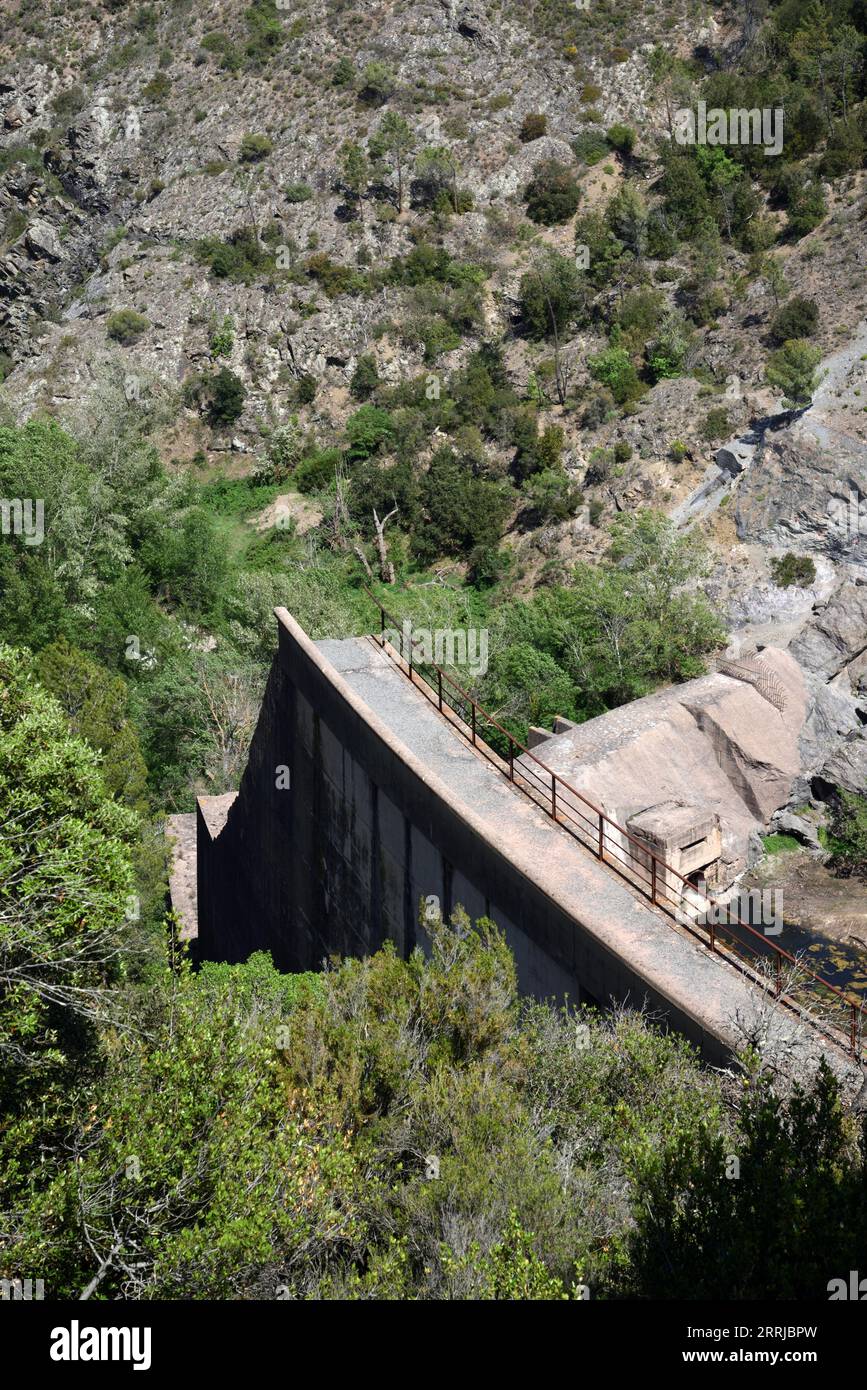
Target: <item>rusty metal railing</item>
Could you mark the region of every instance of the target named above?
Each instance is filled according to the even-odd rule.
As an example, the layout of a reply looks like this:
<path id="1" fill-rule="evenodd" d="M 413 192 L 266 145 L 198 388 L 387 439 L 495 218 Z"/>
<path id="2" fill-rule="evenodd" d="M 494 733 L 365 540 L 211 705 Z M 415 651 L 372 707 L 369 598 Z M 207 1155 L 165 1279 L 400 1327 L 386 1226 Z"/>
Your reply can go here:
<path id="1" fill-rule="evenodd" d="M 416 656 L 410 624 L 407 656 L 386 644 L 385 630 L 405 631 L 366 585 L 363 589 L 380 612 L 379 646 L 391 648 L 396 665 L 437 708 L 472 747 L 586 849 L 716 954 L 753 969 L 757 958 L 772 966 L 774 996 L 807 1013 L 811 1022 L 824 1024 L 842 1034 L 854 1056 L 861 1056 L 865 1001 L 855 999 L 739 918 L 727 924 L 719 920 L 721 905 L 713 898 L 702 894 L 703 912 L 694 915 L 696 887 L 654 851 L 648 843 L 622 826 L 526 747 L 485 710 L 458 682 L 437 664 Z M 812 990 L 821 1001 L 818 1011 L 804 1002 Z M 481 729 L 493 736 L 493 743 L 482 737 Z M 792 978 L 783 986 L 787 971 Z"/>

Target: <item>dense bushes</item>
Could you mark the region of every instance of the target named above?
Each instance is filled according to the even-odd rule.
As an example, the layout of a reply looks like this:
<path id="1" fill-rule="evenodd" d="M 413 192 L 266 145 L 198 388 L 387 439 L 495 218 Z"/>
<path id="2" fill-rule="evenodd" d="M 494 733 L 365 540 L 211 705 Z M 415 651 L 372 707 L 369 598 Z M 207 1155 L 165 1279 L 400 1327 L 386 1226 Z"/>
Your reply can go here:
<path id="1" fill-rule="evenodd" d="M 802 296 L 796 296 L 786 302 L 775 315 L 770 326 L 769 333 L 772 341 L 779 346 L 790 339 L 804 339 L 813 335 L 818 327 L 818 307 L 815 301 Z"/>
<path id="2" fill-rule="evenodd" d="M 528 215 L 533 221 L 550 226 L 566 222 L 574 215 L 580 202 L 581 190 L 571 170 L 559 161 L 553 159 L 542 161 L 536 168 L 524 195 Z"/>
<path id="3" fill-rule="evenodd" d="M 239 377 L 228 368 L 224 367 L 206 384 L 209 398 L 208 415 L 211 424 L 218 428 L 229 426 L 239 418 L 243 412 L 246 391 Z"/>
<path id="4" fill-rule="evenodd" d="M 37 1145 L 51 1135 L 54 1110 L 27 1109 L 0 1137 L 0 1156 L 11 1176 L 5 1195 L 17 1208 L 4 1256 L 14 1269 L 37 1266 L 56 1296 L 75 1298 L 99 1270 L 103 1298 L 274 1298 L 279 1288 L 294 1299 L 559 1299 L 583 1297 L 826 1298 L 829 1275 L 863 1265 L 865 1150 L 828 1068 L 786 1100 L 748 1057 L 731 1080 L 703 1070 L 686 1043 L 625 1012 L 600 1017 L 518 999 L 514 960 L 494 925 L 483 918 L 473 926 L 459 910 L 449 926 L 431 909 L 424 919 L 430 947 L 403 960 L 389 946 L 364 960 L 344 960 L 321 975 L 280 976 L 265 955 L 236 966 L 206 964 L 200 971 L 157 969 L 145 995 L 130 1002 L 148 1026 L 126 1029 L 113 1040 L 109 1066 L 75 1096 L 81 1109 L 68 1124 L 69 1144 Z"/>
<path id="5" fill-rule="evenodd" d="M 679 536 L 669 520 L 657 513 L 643 511 L 634 516 L 620 516 L 612 534 L 612 544 L 604 565 L 576 567 L 567 585 L 550 586 L 527 600 L 504 605 L 493 615 L 503 648 L 524 642 L 532 651 L 545 653 L 555 664 L 548 672 L 555 689 L 554 703 L 564 700 L 563 691 L 568 689 L 568 705 L 581 717 L 589 717 L 648 692 L 662 680 L 689 678 L 702 672 L 702 658 L 722 639 L 723 631 L 702 593 L 689 592 L 691 584 L 706 571 L 706 555 L 699 541 L 691 535 Z M 531 718 L 528 706 L 514 706 L 502 687 L 501 672 L 492 663 L 492 680 L 480 682 L 480 698 L 516 736 L 524 741 Z M 537 689 L 535 697 L 544 702 L 549 698 Z"/>

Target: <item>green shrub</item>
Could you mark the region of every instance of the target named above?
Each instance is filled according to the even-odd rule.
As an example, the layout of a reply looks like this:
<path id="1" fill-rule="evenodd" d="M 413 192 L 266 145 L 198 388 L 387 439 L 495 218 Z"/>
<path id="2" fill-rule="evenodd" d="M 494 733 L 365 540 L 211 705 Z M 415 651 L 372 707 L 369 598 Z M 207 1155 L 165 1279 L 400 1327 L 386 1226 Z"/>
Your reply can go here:
<path id="1" fill-rule="evenodd" d="M 238 419 L 243 411 L 246 392 L 242 380 L 229 369 L 224 366 L 209 383 L 209 399 L 208 416 L 210 423 L 216 427 L 222 427 L 230 425 Z"/>
<path id="2" fill-rule="evenodd" d="M 355 399 L 366 400 L 376 389 L 380 382 L 376 359 L 373 355 L 363 354 L 358 358 L 350 385 L 350 392 Z"/>
<path id="3" fill-rule="evenodd" d="M 587 130 L 580 134 L 571 141 L 571 146 L 577 162 L 593 166 L 597 164 L 608 154 L 609 147 L 605 137 L 599 131 Z"/>
<path id="4" fill-rule="evenodd" d="M 310 404 L 315 400 L 318 388 L 318 383 L 316 377 L 309 373 L 305 373 L 298 378 L 295 391 L 295 397 L 298 404 Z"/>
<path id="5" fill-rule="evenodd" d="M 270 155 L 273 149 L 273 144 L 269 137 L 263 134 L 253 133 L 246 133 L 242 138 L 239 153 L 239 159 L 241 163 L 253 163 L 258 162 Z"/>
<path id="6" fill-rule="evenodd" d="M 362 76 L 358 99 L 365 104 L 377 107 L 383 105 L 391 95 L 396 85 L 394 76 L 387 64 L 381 61 L 374 60 L 368 63 L 364 69 Z"/>
<path id="7" fill-rule="evenodd" d="M 292 480 L 296 489 L 303 494 L 319 492 L 333 484 L 336 472 L 339 468 L 342 456 L 340 450 L 335 448 L 317 450 L 304 457 L 293 473 Z"/>
<path id="8" fill-rule="evenodd" d="M 559 161 L 552 159 L 542 161 L 536 168 L 524 194 L 528 217 L 535 222 L 549 226 L 562 224 L 570 219 L 576 212 L 581 198 L 581 190 L 571 170 Z"/>
<path id="9" fill-rule="evenodd" d="M 172 88 L 172 83 L 165 73 L 157 72 L 153 78 L 141 88 L 142 98 L 148 101 L 159 102 L 165 100 Z"/>
<path id="10" fill-rule="evenodd" d="M 367 284 L 365 277 L 352 269 L 333 261 L 325 252 L 318 252 L 308 259 L 305 266 L 306 272 L 320 284 L 327 297 L 331 299 L 345 293 L 359 292 L 365 288 Z"/>
<path id="11" fill-rule="evenodd" d="M 362 461 L 381 450 L 389 447 L 393 441 L 395 430 L 391 415 L 387 411 L 367 403 L 348 419 L 346 428 L 349 444 L 347 452 L 349 459 L 353 462 Z"/>
<path id="12" fill-rule="evenodd" d="M 777 587 L 786 588 L 794 586 L 805 588 L 810 587 L 816 580 L 816 568 L 813 560 L 806 556 L 798 556 L 788 551 L 783 557 L 771 557 L 770 564 L 772 578 Z"/>
<path id="13" fill-rule="evenodd" d="M 615 401 L 621 405 L 637 397 L 640 392 L 640 383 L 637 372 L 627 352 L 623 349 L 614 347 L 606 350 L 588 360 L 593 377 L 609 388 Z"/>
<path id="14" fill-rule="evenodd" d="M 772 320 L 769 331 L 772 341 L 780 345 L 791 339 L 805 339 L 811 337 L 817 329 L 819 320 L 818 307 L 815 301 L 802 296 L 796 296 L 789 300 L 781 307 Z"/>
<path id="15" fill-rule="evenodd" d="M 519 138 L 524 143 L 530 143 L 544 136 L 547 130 L 547 116 L 540 113 L 530 113 L 525 116 L 520 129 Z"/>
<path id="16" fill-rule="evenodd" d="M 298 204 L 310 200 L 313 196 L 313 189 L 307 183 L 301 182 L 289 184 L 285 190 L 286 200 L 291 204 Z"/>
<path id="17" fill-rule="evenodd" d="M 226 242 L 214 236 L 205 238 L 196 243 L 195 254 L 197 259 L 208 266 L 215 277 L 248 282 L 267 269 L 272 263 L 268 252 L 261 244 L 256 229 L 250 226 L 242 226 L 232 233 Z"/>
<path id="18" fill-rule="evenodd" d="M 524 485 L 524 495 L 542 523 L 561 521 L 575 515 L 583 500 L 583 495 L 563 469 L 546 469 L 532 476 Z"/>
<path id="19" fill-rule="evenodd" d="M 346 86 L 351 85 L 355 77 L 355 69 L 349 58 L 344 54 L 338 61 L 332 70 L 331 80 L 333 85 L 338 86 Z"/>
<path id="20" fill-rule="evenodd" d="M 855 874 L 862 878 L 867 876 L 867 796 L 840 790 L 832 801 L 831 836 L 829 842 L 834 865 L 846 874 Z"/>
<path id="21" fill-rule="evenodd" d="M 272 57 L 285 41 L 286 32 L 278 15 L 275 0 L 254 0 L 244 13 L 249 35 L 245 50 L 247 57 L 255 64 L 262 64 Z"/>
<path id="22" fill-rule="evenodd" d="M 235 338 L 235 324 L 231 315 L 226 314 L 223 318 L 221 323 L 215 324 L 210 334 L 209 345 L 212 356 L 217 357 L 230 355 L 234 346 Z"/>
<path id="23" fill-rule="evenodd" d="M 632 128 L 622 124 L 615 124 L 606 131 L 606 139 L 610 147 L 622 155 L 628 157 L 633 151 L 637 137 L 636 133 Z"/>
<path id="24" fill-rule="evenodd" d="M 707 442 L 714 442 L 727 436 L 731 429 L 728 413 L 723 407 L 713 407 L 708 413 L 701 425 L 701 435 Z"/>
<path id="25" fill-rule="evenodd" d="M 109 317 L 107 323 L 107 337 L 125 346 L 132 346 L 150 326 L 148 319 L 132 309 L 126 308 L 113 312 Z"/>

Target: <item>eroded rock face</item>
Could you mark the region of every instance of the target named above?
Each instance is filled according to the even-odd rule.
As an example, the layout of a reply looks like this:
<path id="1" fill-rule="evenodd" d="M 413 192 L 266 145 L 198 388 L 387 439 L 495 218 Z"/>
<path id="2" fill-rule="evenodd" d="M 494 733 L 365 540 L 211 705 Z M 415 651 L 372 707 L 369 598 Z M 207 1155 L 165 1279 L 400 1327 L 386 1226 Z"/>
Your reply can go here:
<path id="1" fill-rule="evenodd" d="M 792 653 L 806 671 L 829 681 L 863 654 L 867 648 L 867 583 L 846 581 L 836 591 L 826 606 L 816 613 L 809 627 L 792 644 Z"/>
<path id="2" fill-rule="evenodd" d="M 767 441 L 759 463 L 740 481 L 736 517 L 739 539 L 827 555 L 835 560 L 867 567 L 867 502 L 860 506 L 864 526 L 859 525 L 859 499 L 867 499 L 867 448 L 861 456 L 852 449 L 826 449 L 812 442 L 800 431 L 789 430 Z"/>
<path id="3" fill-rule="evenodd" d="M 860 724 L 855 701 L 847 690 L 830 685 L 821 685 L 813 698 L 801 736 L 801 760 L 803 776 L 808 780 L 817 773 L 834 756 L 842 741 L 859 730 Z"/>
<path id="4" fill-rule="evenodd" d="M 821 768 L 820 777 L 826 782 L 846 791 L 863 796 L 867 795 L 867 738 L 862 731 L 850 733 Z"/>

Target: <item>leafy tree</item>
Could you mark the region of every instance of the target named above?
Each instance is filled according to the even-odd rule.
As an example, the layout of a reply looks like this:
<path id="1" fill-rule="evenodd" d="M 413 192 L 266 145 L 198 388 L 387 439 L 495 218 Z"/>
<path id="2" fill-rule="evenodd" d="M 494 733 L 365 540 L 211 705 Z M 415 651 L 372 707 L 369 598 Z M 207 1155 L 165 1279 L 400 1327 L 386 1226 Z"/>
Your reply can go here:
<path id="1" fill-rule="evenodd" d="M 214 516 L 203 507 L 192 507 L 185 515 L 177 517 L 175 526 L 167 527 L 155 518 L 141 544 L 140 561 L 163 602 L 180 604 L 196 617 L 211 617 L 217 610 L 228 573 L 228 565 L 224 542 Z"/>
<path id="2" fill-rule="evenodd" d="M 688 238 L 694 235 L 711 212 L 711 206 L 706 187 L 695 158 L 688 154 L 678 153 L 673 149 L 664 156 L 664 172 L 660 187 L 664 197 L 664 209 L 670 224 L 681 238 Z"/>
<path id="3" fill-rule="evenodd" d="M 827 214 L 827 206 L 820 181 L 811 177 L 799 166 L 787 165 L 781 171 L 775 185 L 778 194 L 786 206 L 788 218 L 788 230 L 794 237 L 799 239 L 817 227 Z"/>
<path id="4" fill-rule="evenodd" d="M 359 100 L 369 105 L 380 106 L 386 103 L 394 91 L 396 84 L 394 75 L 388 65 L 381 61 L 375 60 L 370 62 L 365 66 L 362 76 L 362 84 L 359 93 Z"/>
<path id="5" fill-rule="evenodd" d="M 778 258 L 769 255 L 761 262 L 761 275 L 774 298 L 775 306 L 779 310 L 780 300 L 790 293 L 790 286 L 787 280 L 782 266 Z"/>
<path id="6" fill-rule="evenodd" d="M 820 381 L 817 368 L 822 356 L 821 350 L 802 339 L 794 339 L 786 342 L 770 356 L 766 371 L 766 378 L 769 385 L 779 388 L 783 393 L 787 405 L 798 407 L 809 403 Z"/>
<path id="7" fill-rule="evenodd" d="M 147 772 L 136 732 L 129 718 L 129 697 L 126 685 L 119 677 L 113 676 L 68 643 L 63 637 L 43 649 L 36 660 L 35 670 L 40 686 L 58 701 L 69 725 L 70 732 L 102 756 L 102 777 L 107 791 L 118 800 L 140 812 L 146 811 Z"/>
<path id="8" fill-rule="evenodd" d="M 383 449 L 387 449 L 394 439 L 394 423 L 389 413 L 379 407 L 367 404 L 363 406 L 348 419 L 346 429 L 348 440 L 348 457 L 353 463 L 363 460 Z"/>
<path id="9" fill-rule="evenodd" d="M 588 268 L 584 273 L 593 286 L 602 287 L 612 282 L 618 272 L 624 253 L 624 245 L 613 233 L 607 220 L 600 213 L 587 213 L 578 218 L 575 225 L 575 247 L 587 247 Z"/>
<path id="10" fill-rule="evenodd" d="M 572 260 L 554 251 L 548 251 L 532 268 L 523 275 L 520 284 L 520 301 L 521 317 L 530 335 L 535 338 L 550 338 L 564 335 L 580 319 L 586 300 L 585 286 L 581 274 Z"/>
<path id="11" fill-rule="evenodd" d="M 665 1286 L 671 1297 L 759 1299 L 771 1288 L 779 1298 L 827 1298 L 829 1272 L 846 1277 L 848 1269 L 860 1267 L 867 1238 L 862 1199 L 867 1153 L 844 1114 L 837 1083 L 824 1060 L 811 1087 L 797 1085 L 788 1103 L 774 1093 L 767 1074 L 746 1074 L 739 1110 L 737 1135 L 730 1144 L 712 1122 L 698 1126 L 688 1140 L 674 1138 L 656 1148 L 636 1137 L 628 1163 L 636 1188 L 638 1225 L 632 1250 L 639 1290 L 649 1293 Z M 736 1180 L 731 1177 L 734 1161 L 737 1165 Z"/>
<path id="12" fill-rule="evenodd" d="M 573 687 L 571 703 L 581 717 L 591 716 L 649 692 L 663 680 L 692 678 L 703 670 L 702 657 L 724 637 L 722 628 L 695 582 L 708 571 L 707 551 L 692 534 L 680 535 L 664 515 L 645 510 L 620 518 L 612 531 L 612 544 L 602 566 L 578 565 L 567 586 L 551 586 L 529 600 L 500 609 L 498 627 L 512 643 L 528 642 L 534 651 L 546 652 L 569 676 Z"/>
<path id="13" fill-rule="evenodd" d="M 416 191 L 424 202 L 445 210 L 449 208 L 456 214 L 460 212 L 463 206 L 458 187 L 459 166 L 454 152 L 446 147 L 427 147 L 417 157 L 415 166 L 416 180 Z"/>
<path id="14" fill-rule="evenodd" d="M 71 735 L 59 704 L 39 687 L 31 655 L 0 644 L 0 820 L 5 828 L 0 852 L 0 1050 L 4 1057 L 0 1093 L 4 1106 L 21 1106 L 36 1084 L 53 1087 L 55 1077 L 94 1047 L 93 1024 L 113 1010 L 108 985 L 119 977 L 126 948 L 124 914 L 134 884 L 128 849 L 137 818 L 107 793 L 97 753 Z"/>
<path id="15" fill-rule="evenodd" d="M 393 157 L 398 183 L 398 214 L 403 212 L 404 185 L 406 164 L 416 147 L 416 137 L 406 119 L 398 113 L 389 111 L 384 117 L 375 138 L 371 142 L 371 154 L 378 159 L 383 154 L 389 154 Z"/>
<path id="16" fill-rule="evenodd" d="M 648 213 L 644 200 L 638 190 L 629 184 L 624 184 L 608 205 L 606 212 L 606 219 L 615 237 L 635 256 L 640 259 L 644 253 L 646 246 Z"/>
<path id="17" fill-rule="evenodd" d="M 342 148 L 342 173 L 344 183 L 354 199 L 359 216 L 363 219 L 363 200 L 370 178 L 370 166 L 366 154 L 360 145 L 354 141 L 347 141 Z"/>
<path id="18" fill-rule="evenodd" d="M 828 178 L 835 179 L 846 173 L 857 169 L 864 163 L 867 146 L 864 133 L 855 119 L 851 116 L 848 120 L 836 122 L 827 143 L 820 167 L 822 174 Z"/>
<path id="19" fill-rule="evenodd" d="M 522 743 L 526 743 L 530 724 L 550 727 L 556 716 L 575 718 L 574 687 L 572 679 L 551 656 L 525 641 L 516 641 L 498 650 L 491 659 L 488 672 L 482 684 L 481 698 L 496 714 L 498 721 Z"/>
<path id="20" fill-rule="evenodd" d="M 501 537 L 510 506 L 508 492 L 502 485 L 467 473 L 448 446 L 444 446 L 435 453 L 420 485 L 420 499 L 423 510 L 423 520 L 413 534 L 413 551 L 425 564 L 446 554 L 466 554 L 477 547 L 496 546 Z"/>

